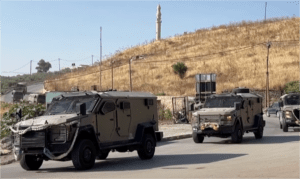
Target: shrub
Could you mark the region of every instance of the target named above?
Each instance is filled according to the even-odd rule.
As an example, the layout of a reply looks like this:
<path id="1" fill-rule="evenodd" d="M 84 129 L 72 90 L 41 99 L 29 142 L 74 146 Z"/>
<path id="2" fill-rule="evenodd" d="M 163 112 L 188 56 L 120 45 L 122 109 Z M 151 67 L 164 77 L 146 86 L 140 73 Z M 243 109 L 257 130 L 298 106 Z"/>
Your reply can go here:
<path id="1" fill-rule="evenodd" d="M 1 139 L 11 134 L 11 132 L 9 128 L 7 128 L 17 122 L 15 118 L 11 117 L 11 115 L 16 113 L 17 109 L 19 109 L 19 107 L 22 111 L 22 120 L 26 120 L 37 116 L 40 111 L 45 111 L 46 109 L 44 105 L 42 104 L 30 104 L 28 102 L 24 102 L 17 104 L 12 104 L 14 105 L 10 106 L 9 111 L 4 113 L 2 118 L 1 119 L 1 130 L 0 139 Z M 6 104 L 5 106 L 7 106 Z"/>
<path id="2" fill-rule="evenodd" d="M 286 83 L 284 89 L 285 93 L 294 92 L 300 92 L 299 87 L 299 81 L 293 81 Z"/>
<path id="3" fill-rule="evenodd" d="M 169 120 L 173 119 L 172 118 L 172 114 L 170 110 L 169 109 L 165 109 L 167 110 L 164 110 L 164 119 Z"/>
<path id="4" fill-rule="evenodd" d="M 178 74 L 181 79 L 183 79 L 183 78 L 185 75 L 188 68 L 187 67 L 183 62 L 179 62 L 177 63 L 172 66 L 175 74 Z"/>

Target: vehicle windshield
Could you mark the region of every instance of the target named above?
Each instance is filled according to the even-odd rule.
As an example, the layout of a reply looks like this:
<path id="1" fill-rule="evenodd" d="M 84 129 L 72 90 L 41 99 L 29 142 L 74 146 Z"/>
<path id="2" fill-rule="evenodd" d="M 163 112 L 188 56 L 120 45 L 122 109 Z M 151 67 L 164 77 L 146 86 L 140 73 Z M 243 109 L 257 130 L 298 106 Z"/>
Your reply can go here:
<path id="1" fill-rule="evenodd" d="M 232 108 L 234 107 L 234 103 L 236 102 L 240 102 L 241 104 L 242 100 L 242 99 L 238 97 L 214 97 L 210 98 L 207 98 L 205 103 L 204 104 L 204 108 Z"/>
<path id="2" fill-rule="evenodd" d="M 285 97 L 284 101 L 285 105 L 300 105 L 300 95 L 298 94 L 294 95 L 289 95 Z"/>
<path id="3" fill-rule="evenodd" d="M 99 97 L 93 96 L 73 96 L 71 97 L 62 97 L 58 99 L 56 98 L 53 99 L 48 109 L 45 113 L 45 115 L 65 114 L 76 113 L 76 104 L 81 103 L 85 103 L 86 105 L 86 112 L 89 113 L 93 108 L 98 98 Z"/>

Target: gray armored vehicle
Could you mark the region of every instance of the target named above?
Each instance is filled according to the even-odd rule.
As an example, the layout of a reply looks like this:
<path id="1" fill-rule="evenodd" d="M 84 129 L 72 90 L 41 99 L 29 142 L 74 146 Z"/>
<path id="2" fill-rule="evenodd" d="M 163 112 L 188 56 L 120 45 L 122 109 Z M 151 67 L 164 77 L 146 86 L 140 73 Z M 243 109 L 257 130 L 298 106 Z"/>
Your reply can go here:
<path id="1" fill-rule="evenodd" d="M 279 113 L 279 117 L 280 127 L 284 132 L 288 132 L 288 127 L 293 126 L 299 126 L 300 124 L 299 112 L 300 110 L 300 94 L 298 93 L 290 93 L 292 94 L 288 94 L 284 95 L 280 98 L 279 105 L 281 109 Z"/>
<path id="2" fill-rule="evenodd" d="M 233 90 L 233 93 L 227 94 L 212 95 L 206 98 L 203 108 L 194 112 L 192 121 L 193 133 L 193 139 L 195 143 L 202 143 L 205 136 L 213 136 L 225 138 L 230 136 L 233 143 L 238 143 L 242 142 L 243 137 L 243 133 L 254 132 L 255 138 L 259 139 L 263 137 L 263 130 L 265 125 L 265 121 L 263 120 L 262 105 L 262 100 L 261 96 L 255 94 L 249 93 L 249 89 L 243 88 L 238 88 Z"/>
<path id="3" fill-rule="evenodd" d="M 142 160 L 151 159 L 154 155 L 156 142 L 162 139 L 162 132 L 158 132 L 158 119 L 156 97 L 150 93 L 134 92 L 119 92 L 115 91 L 101 92 L 75 92 L 61 95 L 54 98 L 44 115 L 24 121 L 20 122 L 9 128 L 14 132 L 14 152 L 16 160 L 20 160 L 21 167 L 27 170 L 35 170 L 39 169 L 44 160 L 52 160 L 63 161 L 72 160 L 73 164 L 76 169 L 89 169 L 93 167 L 96 159 L 106 159 L 110 151 L 124 152 L 137 150 L 139 156 Z M 18 113 L 19 117 L 22 115 Z"/>

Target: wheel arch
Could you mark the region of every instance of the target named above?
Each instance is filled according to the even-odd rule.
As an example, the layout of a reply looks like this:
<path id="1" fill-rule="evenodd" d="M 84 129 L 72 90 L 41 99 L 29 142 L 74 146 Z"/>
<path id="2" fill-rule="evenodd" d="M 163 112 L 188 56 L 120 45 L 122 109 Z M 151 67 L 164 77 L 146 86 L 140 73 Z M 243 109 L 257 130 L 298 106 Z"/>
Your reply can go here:
<path id="1" fill-rule="evenodd" d="M 152 135 L 156 143 L 157 141 L 154 128 L 155 126 L 153 125 L 156 125 L 149 122 L 146 123 L 142 123 L 137 125 L 137 127 L 135 137 L 135 141 L 141 143 L 143 138 L 145 134 L 149 134 Z"/>
<path id="2" fill-rule="evenodd" d="M 97 151 L 101 150 L 100 149 L 96 135 L 94 128 L 92 125 L 88 125 L 86 126 L 82 126 L 79 128 L 78 135 L 76 141 L 77 143 L 80 140 L 84 139 L 88 139 L 92 141 Z"/>

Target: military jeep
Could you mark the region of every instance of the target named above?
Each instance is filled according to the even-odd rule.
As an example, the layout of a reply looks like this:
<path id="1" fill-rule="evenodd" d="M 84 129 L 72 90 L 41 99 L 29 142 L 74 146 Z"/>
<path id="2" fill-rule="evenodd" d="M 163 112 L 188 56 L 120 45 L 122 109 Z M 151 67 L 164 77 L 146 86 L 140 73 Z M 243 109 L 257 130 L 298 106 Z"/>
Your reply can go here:
<path id="1" fill-rule="evenodd" d="M 300 112 L 300 94 L 298 93 L 291 93 L 289 94 L 283 95 L 280 99 L 279 104 L 280 108 L 279 119 L 280 124 L 280 128 L 283 129 L 283 132 L 288 132 L 288 127 L 300 126 L 299 110 Z"/>
<path id="2" fill-rule="evenodd" d="M 74 167 L 81 170 L 85 169 L 89 169 L 93 167 L 96 159 L 102 160 L 107 158 L 110 151 L 127 152 L 131 152 L 137 150 L 138 156 L 143 160 L 151 159 L 154 155 L 157 141 L 161 140 L 163 133 L 158 131 L 158 119 L 156 97 L 150 93 L 134 92 L 119 92 L 115 91 L 99 92 L 91 91 L 93 92 L 74 92 L 54 97 L 49 107 L 43 116 L 19 122 L 10 128 L 14 134 L 14 152 L 16 160 L 19 160 L 23 169 L 28 170 L 36 170 L 40 168 L 44 160 L 48 160 L 65 161 L 72 160 Z"/>
<path id="3" fill-rule="evenodd" d="M 255 94 L 249 93 L 249 89 L 243 88 L 238 88 L 233 90 L 233 93 L 223 94 L 218 94 L 212 95 L 206 99 L 203 108 L 193 113 L 192 122 L 193 135 L 193 139 L 195 143 L 202 143 L 205 136 L 214 136 L 224 138 L 231 137 L 233 143 L 241 143 L 243 138 L 244 133 L 254 132 L 255 138 L 259 139 L 263 137 L 263 130 L 265 125 L 265 121 L 263 120 L 262 105 L 262 100 L 261 96 Z"/>

